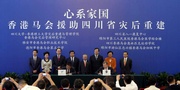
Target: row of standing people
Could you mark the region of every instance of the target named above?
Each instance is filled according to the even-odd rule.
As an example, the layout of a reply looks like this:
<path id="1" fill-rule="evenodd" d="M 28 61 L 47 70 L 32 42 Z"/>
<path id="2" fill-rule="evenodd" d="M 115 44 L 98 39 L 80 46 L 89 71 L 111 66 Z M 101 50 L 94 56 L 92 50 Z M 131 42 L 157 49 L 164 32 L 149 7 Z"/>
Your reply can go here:
<path id="1" fill-rule="evenodd" d="M 64 55 L 61 54 L 62 51 L 61 48 L 57 48 L 56 51 L 57 56 L 56 54 L 52 59 L 49 59 L 50 53 L 48 52 L 44 52 L 44 59 L 42 59 L 39 57 L 38 56 L 38 50 L 33 50 L 33 55 L 29 60 L 30 69 L 32 74 L 36 74 L 40 73 L 41 68 L 42 70 L 42 72 L 52 73 L 57 74 L 58 70 L 62 69 L 66 69 L 66 64 L 70 62 L 74 68 L 77 74 L 95 74 L 96 71 L 103 65 L 103 61 L 105 61 L 107 62 L 108 66 L 108 67 L 112 68 L 115 73 L 116 71 L 116 58 L 113 57 L 113 52 L 111 51 L 107 52 L 108 57 L 105 58 L 105 60 L 102 58 L 104 57 L 99 54 L 100 51 L 99 48 L 95 48 L 94 51 L 94 55 L 90 56 L 89 61 L 87 54 L 83 54 L 82 59 L 82 61 L 78 60 L 80 59 L 75 56 L 75 51 L 71 50 L 69 53 L 70 55 L 71 56 L 66 59 Z M 123 74 L 129 74 L 131 73 L 132 65 L 132 60 L 128 57 L 128 53 L 126 50 L 123 54 L 123 58 L 121 60 L 120 58 L 120 63 L 117 65 L 120 66 L 120 72 Z"/>

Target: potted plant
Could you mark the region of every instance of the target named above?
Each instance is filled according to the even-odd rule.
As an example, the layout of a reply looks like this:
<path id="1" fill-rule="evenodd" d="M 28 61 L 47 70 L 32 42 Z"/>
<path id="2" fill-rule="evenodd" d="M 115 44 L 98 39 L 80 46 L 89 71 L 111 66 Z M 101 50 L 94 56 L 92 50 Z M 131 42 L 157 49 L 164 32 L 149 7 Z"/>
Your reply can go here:
<path id="1" fill-rule="evenodd" d="M 168 73 L 164 72 L 159 72 L 161 73 L 157 74 L 157 87 L 162 88 L 160 89 L 165 89 L 168 84 L 167 81 Z"/>
<path id="2" fill-rule="evenodd" d="M 149 86 L 148 83 L 147 83 L 149 78 L 153 76 L 153 74 L 151 74 L 148 72 L 141 72 L 141 75 L 145 76 L 144 77 L 144 83 L 145 81 L 144 86 L 147 87 Z"/>
<path id="3" fill-rule="evenodd" d="M 180 73 L 176 73 L 178 74 L 174 74 L 174 76 L 176 80 L 180 80 Z"/>
<path id="4" fill-rule="evenodd" d="M 21 78 L 25 80 L 29 85 L 30 83 L 30 77 L 31 79 L 30 74 L 31 73 L 27 72 L 25 73 L 20 75 Z"/>
<path id="5" fill-rule="evenodd" d="M 5 77 L 10 77 L 14 79 L 19 78 L 19 75 L 17 73 L 13 72 L 6 72 L 4 76 Z"/>

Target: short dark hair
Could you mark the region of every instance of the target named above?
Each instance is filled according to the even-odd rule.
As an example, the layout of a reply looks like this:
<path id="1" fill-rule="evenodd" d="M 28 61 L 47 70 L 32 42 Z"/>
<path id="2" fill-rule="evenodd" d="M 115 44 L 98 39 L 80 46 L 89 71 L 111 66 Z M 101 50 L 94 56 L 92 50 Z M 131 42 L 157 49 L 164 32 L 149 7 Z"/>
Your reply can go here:
<path id="1" fill-rule="evenodd" d="M 70 84 L 69 80 L 66 78 L 65 78 L 61 80 L 61 87 L 68 87 Z"/>
<path id="2" fill-rule="evenodd" d="M 62 51 L 62 49 L 61 48 L 57 48 L 56 51 L 59 49 Z"/>
<path id="3" fill-rule="evenodd" d="M 127 53 L 128 56 L 128 53 L 129 52 L 125 51 L 122 53 Z"/>
<path id="4" fill-rule="evenodd" d="M 74 50 L 70 50 L 69 53 L 70 54 L 72 52 L 74 52 L 75 55 L 75 51 Z"/>
<path id="5" fill-rule="evenodd" d="M 152 76 L 152 78 L 151 76 L 148 80 L 148 85 L 155 85 L 156 83 L 156 78 Z"/>
<path id="6" fill-rule="evenodd" d="M 74 82 L 74 88 L 79 89 L 83 86 L 84 82 L 84 81 L 80 79 L 76 79 Z"/>
<path id="7" fill-rule="evenodd" d="M 3 85 L 3 88 L 6 90 L 10 90 L 14 89 L 14 84 L 13 83 L 9 81 L 5 81 Z"/>
<path id="8" fill-rule="evenodd" d="M 114 77 L 110 76 L 107 76 L 103 78 L 103 81 L 107 84 L 106 82 L 114 82 L 115 81 Z"/>
<path id="9" fill-rule="evenodd" d="M 44 55 L 44 57 L 47 53 L 50 57 L 50 53 L 47 51 L 43 53 Z"/>
<path id="10" fill-rule="evenodd" d="M 115 87 L 116 87 L 114 82 L 111 82 L 111 81 L 107 83 L 108 86 L 112 88 Z"/>
<path id="11" fill-rule="evenodd" d="M 132 76 L 128 75 L 127 74 L 124 78 L 124 81 L 128 84 L 130 84 L 132 80 Z"/>
<path id="12" fill-rule="evenodd" d="M 43 80 L 39 80 L 37 84 L 37 87 L 41 89 L 45 89 L 46 87 L 46 82 Z"/>
<path id="13" fill-rule="evenodd" d="M 107 61 L 103 61 L 103 64 L 107 64 L 108 66 L 108 62 Z"/>
<path id="14" fill-rule="evenodd" d="M 113 53 L 112 51 L 108 51 L 107 54 L 108 55 L 110 53 L 114 54 Z"/>
<path id="15" fill-rule="evenodd" d="M 72 63 L 71 62 L 67 62 L 66 65 L 71 66 L 72 66 Z"/>
<path id="16" fill-rule="evenodd" d="M 111 89 L 113 90 L 122 90 L 119 88 L 115 87 L 113 88 Z"/>
<path id="17" fill-rule="evenodd" d="M 46 89 L 49 90 L 59 90 L 57 86 L 53 85 L 51 86 L 50 86 Z"/>
<path id="18" fill-rule="evenodd" d="M 37 52 L 35 53 L 38 53 L 38 50 L 36 49 L 32 50 Z"/>
<path id="19" fill-rule="evenodd" d="M 100 51 L 100 49 L 99 48 L 94 48 L 94 50 L 98 49 L 99 53 Z"/>
<path id="20" fill-rule="evenodd" d="M 93 85 L 94 90 L 101 90 L 102 88 L 102 86 L 101 82 L 95 82 Z"/>
<path id="21" fill-rule="evenodd" d="M 21 84 L 27 84 L 27 83 L 24 79 L 20 79 L 18 83 Z"/>
<path id="22" fill-rule="evenodd" d="M 173 76 L 169 76 L 168 75 L 167 80 L 168 83 L 172 83 L 174 81 L 175 77 Z"/>

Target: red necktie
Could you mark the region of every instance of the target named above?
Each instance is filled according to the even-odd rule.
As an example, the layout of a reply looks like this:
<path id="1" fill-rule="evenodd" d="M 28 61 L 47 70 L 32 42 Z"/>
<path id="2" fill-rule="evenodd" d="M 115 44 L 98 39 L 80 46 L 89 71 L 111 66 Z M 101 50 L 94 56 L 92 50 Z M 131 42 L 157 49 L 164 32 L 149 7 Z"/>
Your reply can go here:
<path id="1" fill-rule="evenodd" d="M 58 61 L 60 61 L 60 56 L 58 54 Z"/>

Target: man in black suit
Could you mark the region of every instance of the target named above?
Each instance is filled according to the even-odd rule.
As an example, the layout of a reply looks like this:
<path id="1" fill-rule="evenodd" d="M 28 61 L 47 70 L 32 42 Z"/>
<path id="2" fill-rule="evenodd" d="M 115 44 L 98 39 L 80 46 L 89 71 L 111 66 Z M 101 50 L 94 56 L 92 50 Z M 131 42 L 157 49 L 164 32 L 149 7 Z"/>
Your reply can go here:
<path id="1" fill-rule="evenodd" d="M 105 60 L 103 63 L 103 66 L 99 68 L 96 72 L 96 74 L 102 75 L 103 74 L 103 70 L 111 70 L 111 75 L 115 73 L 114 72 L 112 68 L 107 66 L 109 65 L 108 64 Z"/>
<path id="2" fill-rule="evenodd" d="M 180 90 L 180 86 L 178 85 L 177 84 L 180 84 L 178 80 L 177 83 L 176 85 L 176 80 L 175 80 L 174 76 L 168 76 L 167 81 L 169 84 L 169 86 L 164 90 Z"/>
<path id="3" fill-rule="evenodd" d="M 103 61 L 103 56 L 99 55 L 100 50 L 98 49 L 100 48 L 95 48 L 94 51 L 94 55 L 90 56 L 90 60 L 89 58 L 91 65 L 92 74 L 96 74 L 95 73 L 97 70 L 98 69 L 101 67 L 104 60 Z"/>
<path id="4" fill-rule="evenodd" d="M 32 52 L 33 56 L 29 58 L 29 59 L 30 73 L 33 74 L 39 74 L 40 72 L 41 58 L 40 58 L 36 55 L 38 55 L 38 50 L 34 49 L 36 50 L 33 50 L 33 54 Z"/>
<path id="5" fill-rule="evenodd" d="M 72 63 L 71 62 L 67 62 L 65 67 L 60 68 L 62 69 L 66 69 L 66 74 L 75 74 L 76 72 L 74 68 L 73 66 L 72 68 Z"/>
<path id="6" fill-rule="evenodd" d="M 57 74 L 58 70 L 59 70 L 66 65 L 66 60 L 65 56 L 61 55 L 62 50 L 60 49 L 62 48 L 58 48 L 57 47 L 56 52 L 58 54 L 53 57 L 52 62 L 54 72 L 52 73 Z"/>
<path id="7" fill-rule="evenodd" d="M 70 55 L 69 59 L 68 57 L 66 61 L 69 62 L 71 62 L 73 67 L 75 68 L 76 72 L 80 72 L 78 71 L 79 65 L 79 58 L 75 57 L 75 52 L 76 51 L 72 50 L 69 52 Z"/>
<path id="8" fill-rule="evenodd" d="M 79 67 L 79 73 L 82 74 L 91 74 L 91 66 L 89 61 L 88 63 L 88 59 L 87 61 L 88 57 L 87 54 L 83 54 L 83 58 L 82 56 L 83 60 L 80 62 Z"/>
<path id="9" fill-rule="evenodd" d="M 126 51 L 125 51 L 124 50 L 123 57 L 124 58 L 120 59 L 120 64 L 121 74 L 131 74 L 132 64 L 132 58 L 131 60 L 128 56 L 128 52 Z"/>

